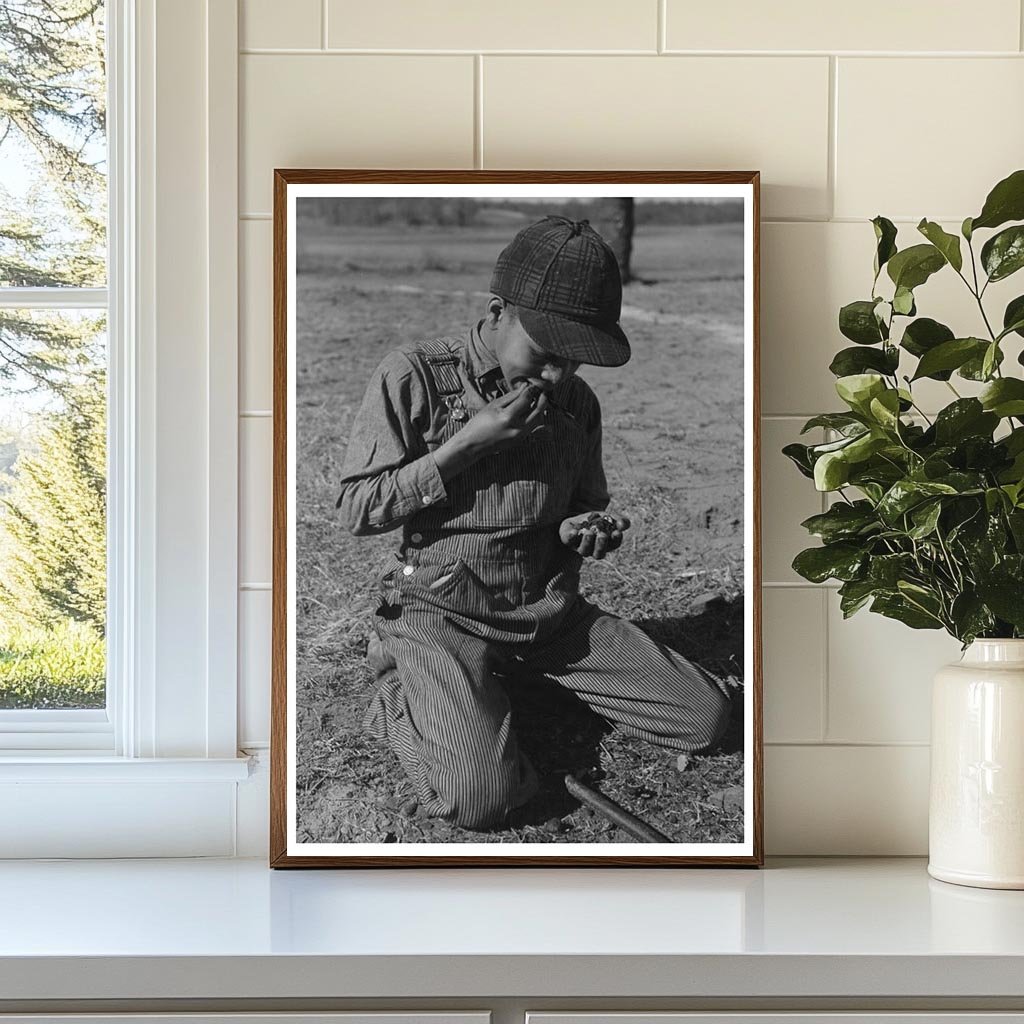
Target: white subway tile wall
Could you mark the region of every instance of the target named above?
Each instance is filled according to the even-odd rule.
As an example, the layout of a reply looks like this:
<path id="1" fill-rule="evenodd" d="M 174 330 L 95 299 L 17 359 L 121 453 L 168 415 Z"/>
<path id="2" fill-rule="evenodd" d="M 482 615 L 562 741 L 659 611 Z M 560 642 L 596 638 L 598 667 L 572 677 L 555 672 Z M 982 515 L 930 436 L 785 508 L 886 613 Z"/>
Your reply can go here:
<path id="1" fill-rule="evenodd" d="M 267 723 L 270 715 L 270 690 L 269 685 L 271 657 L 271 591 L 267 589 L 241 591 L 239 599 L 239 678 L 243 680 L 260 680 L 260 685 L 242 685 L 239 697 L 238 726 L 239 744 L 242 749 L 259 748 L 268 741 Z"/>
<path id="2" fill-rule="evenodd" d="M 442 6 L 395 0 L 366 4 L 351 0 L 240 0 L 241 309 L 240 734 L 257 748 L 268 740 L 271 422 L 271 327 L 270 271 L 272 170 L 275 166 L 758 169 L 762 172 L 762 387 L 766 845 L 771 854 L 923 854 L 927 849 L 928 686 L 935 667 L 958 656 L 958 644 L 941 634 L 913 630 L 866 613 L 843 622 L 834 589 L 809 586 L 789 568 L 794 553 L 809 542 L 798 521 L 822 509 L 821 498 L 779 453 L 811 413 L 837 407 L 826 365 L 843 342 L 835 327 L 839 305 L 870 294 L 873 235 L 867 219 L 880 212 L 897 220 L 906 245 L 922 215 L 952 226 L 977 211 L 989 185 L 1024 162 L 1024 80 L 1020 0 L 986 0 L 969 6 L 913 0 L 898 6 L 865 0 L 855 12 L 806 0 L 787 0 L 762 8 L 736 0 L 602 0 L 508 6 L 454 0 Z M 943 273 L 918 291 L 919 310 L 970 333 L 979 332 L 977 308 L 955 277 Z M 949 389 L 939 385 L 922 394 L 926 412 L 945 404 Z M 1013 297 L 1011 282 L 990 290 L 995 302 Z"/>
<path id="3" fill-rule="evenodd" d="M 239 329 L 244 342 L 239 349 L 239 409 L 246 412 L 271 410 L 273 394 L 272 388 L 273 370 L 272 314 L 273 302 L 272 243 L 273 236 L 271 220 L 242 220 L 239 233 L 239 266 L 240 284 Z"/>
<path id="4" fill-rule="evenodd" d="M 286 48 L 291 49 L 320 49 L 322 44 L 322 0 L 288 0 L 287 5 L 283 5 L 280 0 L 243 0 L 240 10 L 239 31 L 239 43 L 242 49 Z"/>
<path id="5" fill-rule="evenodd" d="M 599 50 L 657 52 L 658 0 L 537 0 L 519 0 L 513 5 L 495 5 L 473 0 L 445 0 L 442 13 L 438 5 L 415 0 L 376 0 L 371 5 L 363 0 L 327 0 L 328 47 L 334 48 L 400 50 L 460 50 L 483 51 L 535 50 L 574 51 Z"/>
<path id="6" fill-rule="evenodd" d="M 271 212 L 274 167 L 471 167 L 473 163 L 474 59 L 470 56 L 445 57 L 324 54 L 310 55 L 258 53 L 240 57 L 240 199 L 243 213 Z"/>
<path id="7" fill-rule="evenodd" d="M 818 0 L 788 0 L 773 4 L 753 4 L 746 0 L 702 0 L 666 0 L 666 42 L 669 51 L 823 51 L 827 52 L 870 51 L 874 52 L 971 51 L 1004 52 L 1016 49 L 1019 13 L 1019 0 L 984 0 L 976 4 L 922 0 L 904 0 L 896 5 L 887 0 L 863 0 L 855 5 L 823 4 Z"/>
<path id="8" fill-rule="evenodd" d="M 540 168 L 761 169 L 763 210 L 770 217 L 821 218 L 828 212 L 828 59 L 824 57 L 765 58 L 564 56 L 484 57 L 482 150 L 486 168 Z"/>

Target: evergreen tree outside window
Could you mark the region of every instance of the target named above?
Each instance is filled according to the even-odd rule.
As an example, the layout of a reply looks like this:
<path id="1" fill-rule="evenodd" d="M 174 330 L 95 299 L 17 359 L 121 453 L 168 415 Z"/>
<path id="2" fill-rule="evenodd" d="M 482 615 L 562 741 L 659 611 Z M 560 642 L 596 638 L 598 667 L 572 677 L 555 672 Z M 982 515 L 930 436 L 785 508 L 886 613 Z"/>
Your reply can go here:
<path id="1" fill-rule="evenodd" d="M 0 0 L 0 716 L 9 711 L 104 708 L 106 701 L 106 539 L 107 377 L 106 373 L 107 237 L 106 49 L 103 0 Z"/>

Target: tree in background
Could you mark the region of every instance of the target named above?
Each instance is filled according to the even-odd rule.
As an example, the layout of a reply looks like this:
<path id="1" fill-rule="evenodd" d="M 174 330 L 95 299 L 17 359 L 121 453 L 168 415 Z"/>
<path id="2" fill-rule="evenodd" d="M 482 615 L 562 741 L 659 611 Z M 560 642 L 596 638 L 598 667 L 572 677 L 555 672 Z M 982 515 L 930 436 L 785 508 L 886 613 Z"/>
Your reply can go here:
<path id="1" fill-rule="evenodd" d="M 101 320 L 73 315 L 0 307 L 0 399 L 7 398 L 5 420 L 21 420 L 17 433 L 4 431 L 0 486 L 0 707 L 102 706 L 104 681 L 106 523 L 105 506 L 106 397 Z M 106 284 L 106 79 L 103 1 L 99 0 L 0 0 L 0 269 L 0 288 L 71 288 Z"/>
<path id="2" fill-rule="evenodd" d="M 19 164 L 33 166 L 38 182 L 21 197 L 0 186 L 0 286 L 19 287 L 91 286 L 105 283 L 106 178 L 104 141 L 106 124 L 105 51 L 102 0 L 3 0 L 0 4 L 0 146 L 13 151 Z M 47 390 L 66 397 L 74 392 L 77 378 L 95 359 L 78 332 L 65 332 L 59 322 L 13 310 L 0 310 L 0 383 L 14 381 L 21 390 Z"/>
<path id="3" fill-rule="evenodd" d="M 10 484 L 0 501 L 0 560 L 5 568 L 0 583 L 0 603 L 8 619 L 51 628 L 68 618 L 91 625 L 101 637 L 105 633 L 106 521 L 106 405 L 104 376 L 99 373 L 78 386 L 68 409 L 45 417 L 33 453 L 21 452 Z"/>
<path id="4" fill-rule="evenodd" d="M 618 262 L 623 285 L 628 284 L 632 280 L 631 263 L 633 236 L 635 223 L 634 208 L 634 199 L 630 197 L 606 199 L 606 214 L 603 233 L 614 253 Z"/>

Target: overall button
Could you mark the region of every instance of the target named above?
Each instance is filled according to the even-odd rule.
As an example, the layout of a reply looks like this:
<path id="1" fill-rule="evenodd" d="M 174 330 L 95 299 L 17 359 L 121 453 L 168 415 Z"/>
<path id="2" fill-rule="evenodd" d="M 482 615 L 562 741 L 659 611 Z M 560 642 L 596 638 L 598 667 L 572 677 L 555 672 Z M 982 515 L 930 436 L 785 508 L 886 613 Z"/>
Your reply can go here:
<path id="1" fill-rule="evenodd" d="M 419 544 L 418 543 L 422 542 L 423 538 L 422 534 L 418 533 L 413 533 L 410 538 L 411 542 Z"/>
<path id="2" fill-rule="evenodd" d="M 402 569 L 403 575 L 408 576 L 412 575 L 414 571 L 414 567 L 411 565 L 407 565 Z"/>
<path id="3" fill-rule="evenodd" d="M 430 495 L 423 495 L 422 500 L 423 504 L 428 505 L 433 502 L 433 497 Z"/>

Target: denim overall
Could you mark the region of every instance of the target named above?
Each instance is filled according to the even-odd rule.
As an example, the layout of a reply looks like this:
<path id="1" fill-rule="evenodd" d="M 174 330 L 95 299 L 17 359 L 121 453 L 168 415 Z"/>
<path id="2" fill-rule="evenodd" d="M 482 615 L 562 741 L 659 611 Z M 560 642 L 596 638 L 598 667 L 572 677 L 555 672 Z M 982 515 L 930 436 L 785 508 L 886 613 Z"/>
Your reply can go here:
<path id="1" fill-rule="evenodd" d="M 446 483 L 447 503 L 415 513 L 405 524 L 401 548 L 378 575 L 380 602 L 368 656 L 381 684 L 364 722 L 377 737 L 387 737 L 426 812 L 474 829 L 498 823 L 536 790 L 536 776 L 518 749 L 506 692 L 496 674 L 518 664 L 570 688 L 594 711 L 627 732 L 673 750 L 690 751 L 708 746 L 724 731 L 730 702 L 718 681 L 630 623 L 604 612 L 578 595 L 581 556 L 561 543 L 557 528 L 570 513 L 589 442 L 581 423 L 583 390 L 569 380 L 555 388 L 545 427 L 517 446 L 483 459 Z M 442 445 L 484 404 L 456 353 L 443 341 L 421 346 L 424 364 L 446 409 L 423 438 L 430 451 Z"/>

